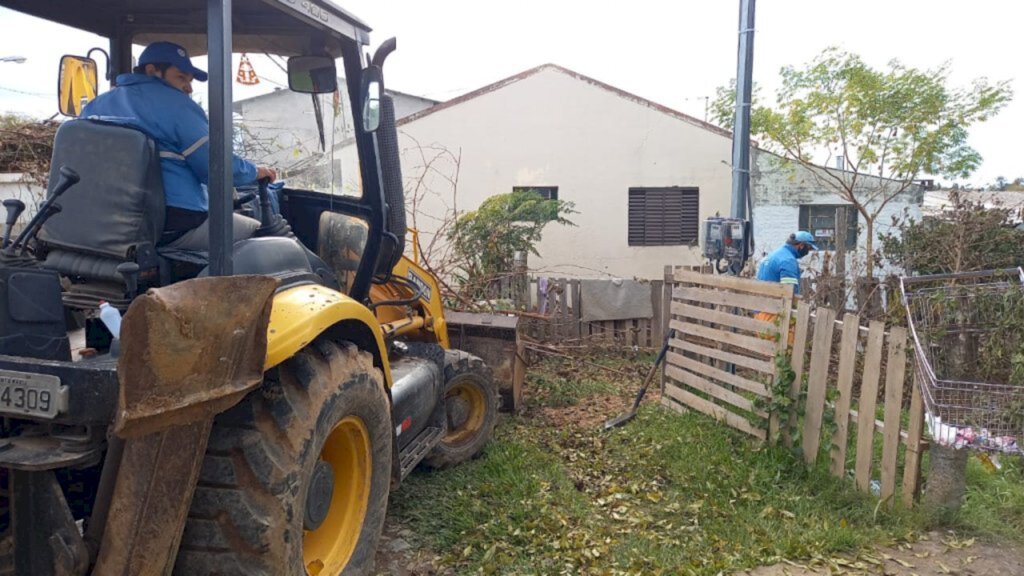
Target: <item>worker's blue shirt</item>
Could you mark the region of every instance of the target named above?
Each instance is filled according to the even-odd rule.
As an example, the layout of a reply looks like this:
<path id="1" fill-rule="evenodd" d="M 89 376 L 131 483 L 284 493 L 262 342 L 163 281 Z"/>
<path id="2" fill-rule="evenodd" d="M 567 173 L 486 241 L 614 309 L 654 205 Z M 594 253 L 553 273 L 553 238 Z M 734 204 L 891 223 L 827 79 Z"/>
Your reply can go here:
<path id="1" fill-rule="evenodd" d="M 756 278 L 760 280 L 793 285 L 795 294 L 800 294 L 800 269 L 797 257 L 797 249 L 789 244 L 784 244 L 765 259 L 761 264 Z"/>
<path id="2" fill-rule="evenodd" d="M 208 212 L 208 195 L 204 186 L 209 184 L 209 122 L 203 109 L 186 94 L 156 77 L 140 74 L 122 74 L 117 77 L 117 87 L 106 93 L 99 95 L 84 108 L 82 116 L 135 127 L 153 138 L 159 148 L 166 205 L 199 212 Z M 233 160 L 233 182 L 236 187 L 256 181 L 257 167 L 250 162 L 235 156 Z"/>

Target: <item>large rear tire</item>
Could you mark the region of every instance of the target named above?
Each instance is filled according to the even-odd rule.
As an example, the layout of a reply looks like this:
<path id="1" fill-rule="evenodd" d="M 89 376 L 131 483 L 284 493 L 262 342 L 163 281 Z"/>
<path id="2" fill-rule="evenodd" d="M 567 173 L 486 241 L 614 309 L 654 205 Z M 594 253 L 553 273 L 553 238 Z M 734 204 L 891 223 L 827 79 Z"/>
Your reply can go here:
<path id="1" fill-rule="evenodd" d="M 457 465 L 480 455 L 492 436 L 497 419 L 499 397 L 491 369 L 479 358 L 463 351 L 448 350 L 445 359 L 445 392 L 443 400 L 446 404 L 447 428 L 442 440 L 423 461 L 427 466 L 437 469 L 442 469 Z"/>
<path id="2" fill-rule="evenodd" d="M 389 402 L 379 373 L 368 354 L 350 345 L 317 340 L 279 368 L 277 379 L 267 378 L 262 387 L 216 419 L 190 511 L 174 571 L 177 575 L 315 576 L 366 575 L 372 570 L 375 550 L 383 526 L 390 483 L 392 451 Z"/>

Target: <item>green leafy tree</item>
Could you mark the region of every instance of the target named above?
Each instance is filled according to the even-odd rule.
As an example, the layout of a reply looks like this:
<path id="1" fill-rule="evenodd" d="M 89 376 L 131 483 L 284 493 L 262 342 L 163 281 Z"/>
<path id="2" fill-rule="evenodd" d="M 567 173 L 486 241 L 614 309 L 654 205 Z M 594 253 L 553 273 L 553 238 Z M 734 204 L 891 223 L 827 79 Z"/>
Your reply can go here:
<path id="1" fill-rule="evenodd" d="M 933 70 L 918 70 L 893 60 L 883 69 L 872 68 L 858 56 L 830 47 L 802 68 L 788 67 L 781 69 L 781 82 L 774 107 L 753 106 L 751 116 L 752 134 L 766 148 L 809 168 L 822 185 L 853 205 L 861 216 L 866 236 L 866 277 L 874 277 L 874 230 L 876 219 L 893 199 L 907 191 L 921 174 L 966 178 L 981 164 L 981 155 L 967 144 L 968 128 L 993 116 L 1011 100 L 1013 94 L 1008 82 L 991 83 L 981 78 L 964 88 L 949 86 L 949 69 L 945 65 Z M 821 168 L 834 165 L 840 155 L 843 159 L 843 169 Z M 719 90 L 719 100 L 727 98 L 731 90 Z M 731 125 L 731 112 L 727 119 L 715 116 L 717 121 Z M 718 104 L 711 108 L 719 114 L 726 108 Z M 864 175 L 878 176 L 883 180 L 867 180 Z"/>
<path id="2" fill-rule="evenodd" d="M 513 270 L 515 254 L 519 252 L 539 255 L 535 246 L 541 239 L 543 230 L 548 224 L 575 225 L 566 217 L 575 213 L 573 202 L 546 199 L 536 191 L 517 191 L 488 197 L 477 210 L 460 215 L 449 235 L 460 264 L 459 279 L 464 288 L 463 296 L 471 299 L 490 298 L 489 289 L 495 281 L 510 274 Z"/>

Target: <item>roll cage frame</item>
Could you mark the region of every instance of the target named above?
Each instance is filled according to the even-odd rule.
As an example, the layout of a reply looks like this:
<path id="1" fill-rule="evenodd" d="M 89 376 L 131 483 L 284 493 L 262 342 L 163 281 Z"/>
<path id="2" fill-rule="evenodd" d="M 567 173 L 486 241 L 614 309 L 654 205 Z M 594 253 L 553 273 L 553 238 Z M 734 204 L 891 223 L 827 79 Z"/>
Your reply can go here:
<path id="1" fill-rule="evenodd" d="M 358 301 L 366 301 L 387 227 L 386 204 L 382 183 L 382 162 L 375 133 L 363 130 L 363 99 L 364 49 L 369 43 L 370 27 L 329 0 L 183 0 L 170 9 L 167 0 L 0 0 L 1 6 L 108 38 L 111 58 L 107 78 L 112 87 L 118 74 L 131 71 L 133 43 L 169 39 L 187 47 L 192 54 L 209 54 L 210 197 L 209 216 L 211 233 L 209 259 L 211 275 L 232 275 L 232 91 L 231 56 L 234 49 L 288 55 L 324 52 L 341 59 L 352 112 L 363 192 L 361 197 L 334 197 L 332 209 L 364 219 L 368 226 L 367 242 L 349 296 Z M 204 7 L 206 19 L 198 18 Z"/>

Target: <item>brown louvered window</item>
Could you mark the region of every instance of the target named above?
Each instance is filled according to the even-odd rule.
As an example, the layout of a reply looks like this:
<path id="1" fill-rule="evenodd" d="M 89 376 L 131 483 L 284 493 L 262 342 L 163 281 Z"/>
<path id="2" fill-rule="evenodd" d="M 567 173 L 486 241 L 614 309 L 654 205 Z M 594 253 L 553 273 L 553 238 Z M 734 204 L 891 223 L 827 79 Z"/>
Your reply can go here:
<path id="1" fill-rule="evenodd" d="M 663 188 L 630 188 L 628 210 L 628 246 L 658 246 L 687 245 L 697 241 L 699 230 L 699 192 L 698 188 L 667 187 Z"/>

